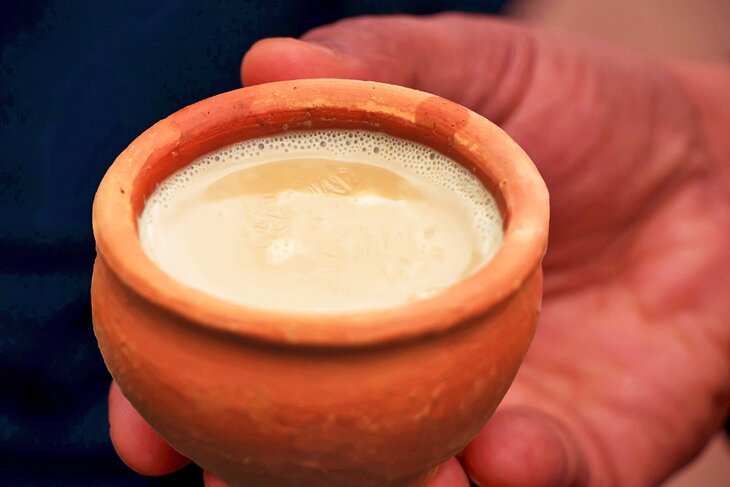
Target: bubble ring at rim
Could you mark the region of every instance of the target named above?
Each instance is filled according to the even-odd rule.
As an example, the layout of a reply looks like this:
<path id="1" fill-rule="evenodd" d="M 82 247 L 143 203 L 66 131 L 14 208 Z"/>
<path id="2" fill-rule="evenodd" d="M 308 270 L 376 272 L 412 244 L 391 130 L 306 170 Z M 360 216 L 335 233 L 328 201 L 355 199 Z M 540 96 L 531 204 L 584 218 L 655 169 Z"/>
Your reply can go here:
<path id="1" fill-rule="evenodd" d="M 428 93 L 383 83 L 327 79 L 285 81 L 244 88 L 208 98 L 178 111 L 149 128 L 118 156 L 103 178 L 94 200 L 93 223 L 98 255 L 127 288 L 152 303 L 187 320 L 191 325 L 238 339 L 256 340 L 284 346 L 347 348 L 389 344 L 446 332 L 454 327 L 467 326 L 472 319 L 491 313 L 514 294 L 539 267 L 546 248 L 549 216 L 548 193 L 543 180 L 525 152 L 495 124 L 457 104 Z M 503 242 L 494 256 L 475 273 L 429 298 L 392 308 L 332 314 L 274 311 L 243 306 L 200 292 L 172 278 L 151 261 L 142 248 L 137 231 L 137 220 L 146 199 L 157 183 L 201 155 L 234 142 L 291 130 L 360 129 L 379 131 L 427 145 L 469 168 L 497 198 L 505 224 Z"/>

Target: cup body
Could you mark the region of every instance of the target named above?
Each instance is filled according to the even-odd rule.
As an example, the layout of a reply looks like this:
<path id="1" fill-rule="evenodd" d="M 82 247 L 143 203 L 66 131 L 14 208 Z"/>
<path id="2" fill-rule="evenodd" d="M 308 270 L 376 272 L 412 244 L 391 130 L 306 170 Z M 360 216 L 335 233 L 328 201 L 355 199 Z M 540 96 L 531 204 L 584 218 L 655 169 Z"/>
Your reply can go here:
<path id="1" fill-rule="evenodd" d="M 495 125 L 458 105 L 426 93 L 377 83 L 337 80 L 297 80 L 241 89 L 194 104 L 156 124 L 132 143 L 117 159 L 101 183 L 94 205 L 94 228 L 98 253 L 91 286 L 94 329 L 107 366 L 130 402 L 174 448 L 234 486 L 400 487 L 425 485 L 440 463 L 461 450 L 485 423 L 509 388 L 533 336 L 540 304 L 542 279 L 540 264 L 547 240 L 548 200 L 544 184 L 526 155 Z M 163 273 L 143 252 L 137 236 L 137 220 L 147 198 L 162 179 L 206 152 L 240 140 L 287 131 L 329 128 L 378 130 L 428 145 L 468 167 L 496 196 L 505 221 L 505 238 L 497 255 L 478 272 L 433 297 L 396 308 L 358 313 L 323 315 L 256 310 L 223 301 L 185 286 Z"/>

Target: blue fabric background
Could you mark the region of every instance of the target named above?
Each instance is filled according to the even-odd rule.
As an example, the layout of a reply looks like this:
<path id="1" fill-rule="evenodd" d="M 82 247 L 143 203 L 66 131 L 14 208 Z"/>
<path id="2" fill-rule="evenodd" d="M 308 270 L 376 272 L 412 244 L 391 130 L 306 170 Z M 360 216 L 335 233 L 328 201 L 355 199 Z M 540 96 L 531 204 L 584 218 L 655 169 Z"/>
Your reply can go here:
<path id="1" fill-rule="evenodd" d="M 158 120 L 192 102 L 239 87 L 238 73 L 241 56 L 255 40 L 270 36 L 296 36 L 318 25 L 357 14 L 399 12 L 424 14 L 445 10 L 495 12 L 503 2 L 496 0 L 405 0 L 392 2 L 323 0 L 154 1 L 128 0 L 124 2 L 51 0 L 38 2 L 4 1 L 0 9 L 0 286 L 0 486 L 75 486 L 200 485 L 200 473 L 191 467 L 184 473 L 162 479 L 147 479 L 131 474 L 115 456 L 108 438 L 106 395 L 110 379 L 100 356 L 91 327 L 89 289 L 94 250 L 90 219 L 93 194 L 108 165 L 136 136 Z"/>

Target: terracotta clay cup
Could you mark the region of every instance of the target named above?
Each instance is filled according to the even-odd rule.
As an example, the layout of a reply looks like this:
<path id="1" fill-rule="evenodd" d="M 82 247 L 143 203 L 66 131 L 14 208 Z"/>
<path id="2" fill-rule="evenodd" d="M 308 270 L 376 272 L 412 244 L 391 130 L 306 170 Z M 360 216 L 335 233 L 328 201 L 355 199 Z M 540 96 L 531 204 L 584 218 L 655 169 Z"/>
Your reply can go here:
<path id="1" fill-rule="evenodd" d="M 508 389 L 533 337 L 541 296 L 541 260 L 547 243 L 548 195 L 542 179 L 525 153 L 498 127 L 462 106 L 426 93 L 379 83 L 322 79 L 272 83 L 224 93 L 185 108 L 151 127 L 118 156 L 102 181 L 94 202 L 93 223 L 98 252 L 92 282 L 93 326 L 106 364 L 127 398 L 172 447 L 235 486 L 295 487 L 393 487 L 426 485 L 440 463 L 459 452 L 484 425 Z M 138 239 L 137 220 L 148 196 L 162 179 L 209 151 L 245 139 L 288 131 L 333 128 L 381 131 L 430 146 L 468 168 L 495 194 L 504 218 L 505 238 L 495 257 L 474 274 L 431 298 L 386 310 L 330 315 L 265 311 L 232 304 L 188 287 L 162 272 L 145 254 Z"/>

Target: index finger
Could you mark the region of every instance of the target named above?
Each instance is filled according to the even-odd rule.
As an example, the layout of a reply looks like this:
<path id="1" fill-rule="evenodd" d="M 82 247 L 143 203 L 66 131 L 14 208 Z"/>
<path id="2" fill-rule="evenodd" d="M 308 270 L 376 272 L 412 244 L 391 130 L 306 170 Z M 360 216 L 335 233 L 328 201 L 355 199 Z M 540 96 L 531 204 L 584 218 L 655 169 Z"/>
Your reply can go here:
<path id="1" fill-rule="evenodd" d="M 143 475 L 154 476 L 164 475 L 176 471 L 188 464 L 190 460 L 177 452 L 164 441 L 134 408 L 131 404 L 123 395 L 117 384 L 113 381 L 109 394 L 109 416 L 111 440 L 117 453 L 124 463 L 133 470 Z"/>

